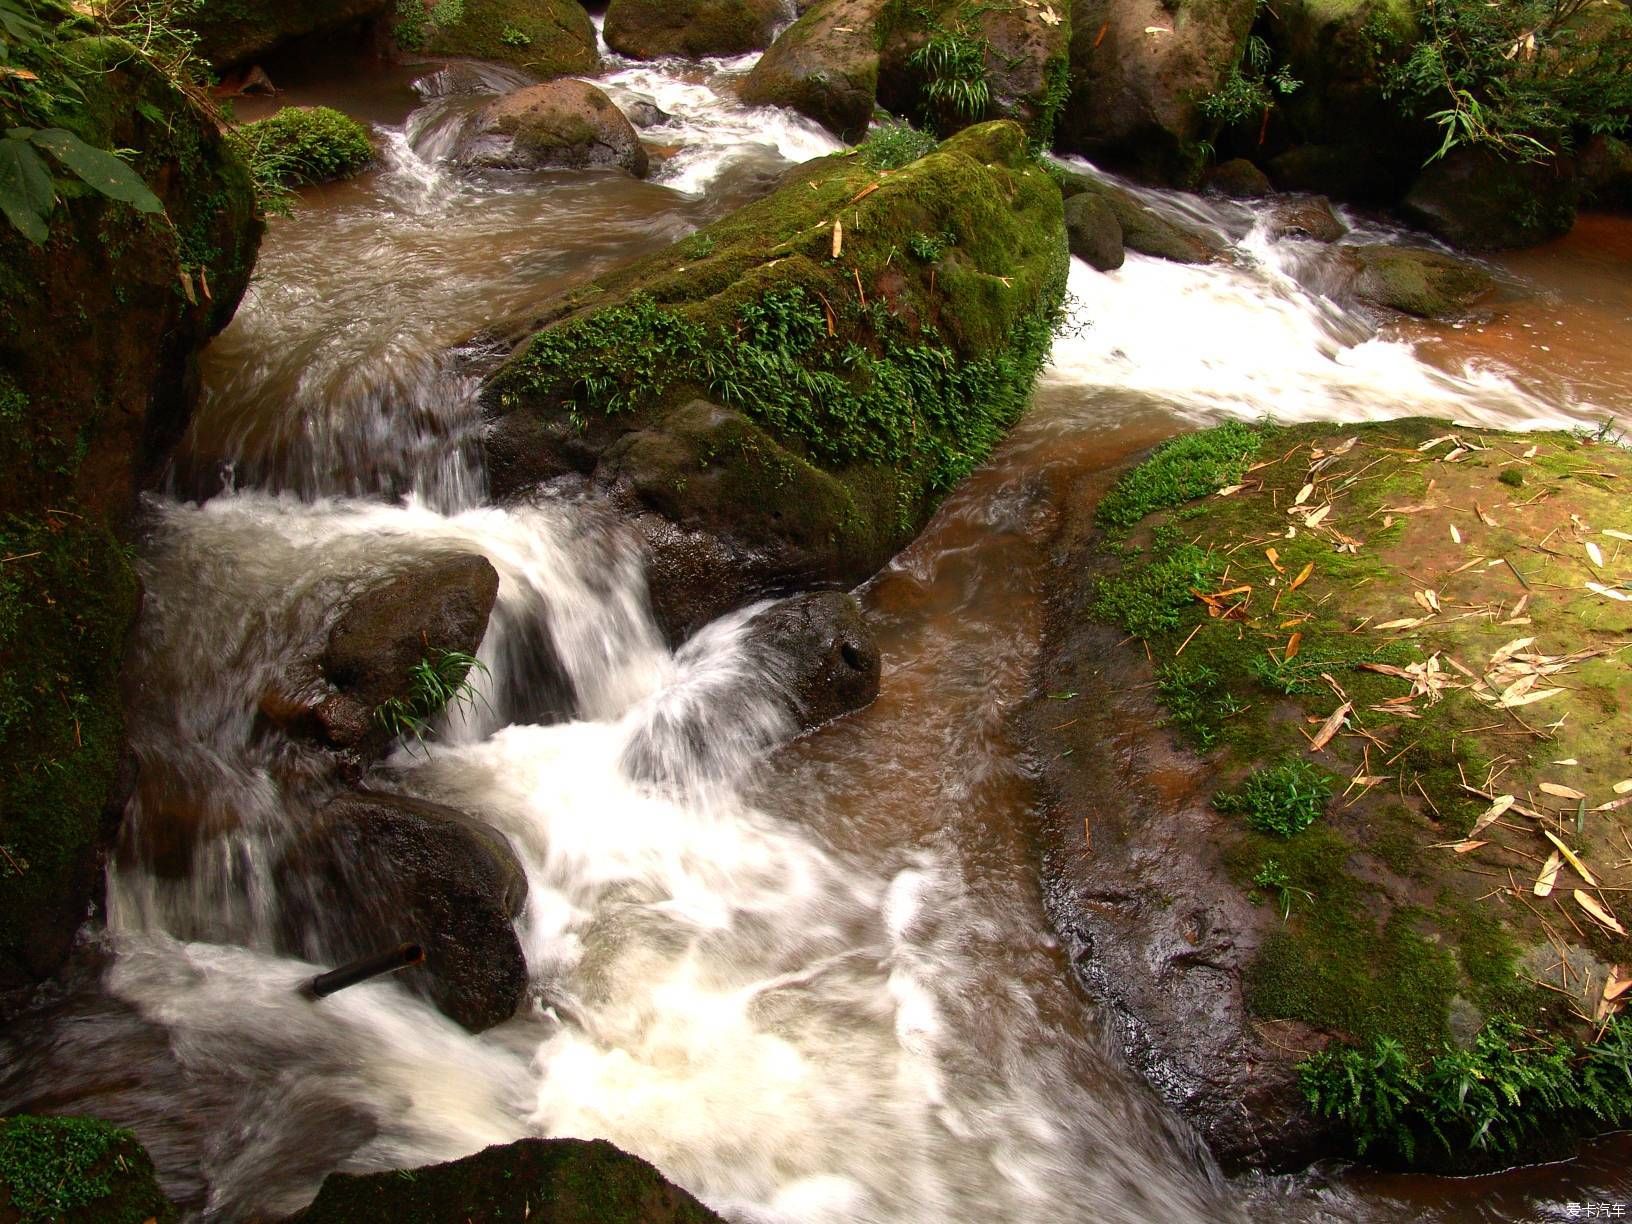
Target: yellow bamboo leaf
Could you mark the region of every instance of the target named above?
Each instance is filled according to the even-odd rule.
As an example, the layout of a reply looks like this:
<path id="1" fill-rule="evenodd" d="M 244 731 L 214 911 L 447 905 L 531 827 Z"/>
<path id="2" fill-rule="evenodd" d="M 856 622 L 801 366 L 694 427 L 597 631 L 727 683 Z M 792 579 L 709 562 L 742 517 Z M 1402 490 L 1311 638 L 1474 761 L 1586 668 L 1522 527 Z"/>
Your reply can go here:
<path id="1" fill-rule="evenodd" d="M 1557 849 L 1576 871 L 1586 883 L 1593 887 L 1599 886 L 1597 880 L 1586 866 L 1566 844 L 1549 830 L 1543 829 L 1543 834 Z"/>
<path id="2" fill-rule="evenodd" d="M 1571 893 L 1578 905 L 1603 926 L 1621 936 L 1626 936 L 1627 931 L 1610 911 L 1583 891 L 1576 889 Z"/>
<path id="3" fill-rule="evenodd" d="M 1550 895 L 1555 885 L 1558 874 L 1562 865 L 1562 856 L 1555 850 L 1550 854 L 1536 880 L 1532 890 L 1534 895 L 1541 897 L 1546 897 Z"/>

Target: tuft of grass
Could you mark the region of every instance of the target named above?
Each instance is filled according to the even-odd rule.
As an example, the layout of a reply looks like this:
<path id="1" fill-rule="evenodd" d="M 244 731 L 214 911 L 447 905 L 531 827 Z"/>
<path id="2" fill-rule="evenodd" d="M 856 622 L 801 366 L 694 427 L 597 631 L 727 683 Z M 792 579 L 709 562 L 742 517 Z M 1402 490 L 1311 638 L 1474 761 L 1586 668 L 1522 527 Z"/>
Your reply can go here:
<path id="1" fill-rule="evenodd" d="M 943 132 L 984 118 L 991 101 L 991 89 L 987 77 L 986 60 L 991 47 L 982 34 L 936 26 L 926 42 L 909 56 L 909 65 L 925 75 L 925 117 L 932 126 Z"/>
<path id="2" fill-rule="evenodd" d="M 417 742 L 422 741 L 429 730 L 429 721 L 434 715 L 451 706 L 458 708 L 472 708 L 480 696 L 471 678 L 473 672 L 487 675 L 487 667 L 467 651 L 434 650 L 410 668 L 410 687 L 406 696 L 389 698 L 374 709 L 374 720 L 394 738 L 410 738 Z"/>
<path id="3" fill-rule="evenodd" d="M 1180 436 L 1159 446 L 1147 460 L 1118 480 L 1096 509 L 1096 521 L 1106 529 L 1125 531 L 1150 514 L 1216 492 L 1219 488 L 1239 482 L 1259 450 L 1263 432 L 1253 427 L 1233 422 L 1206 431 Z"/>
<path id="4" fill-rule="evenodd" d="M 870 168 L 879 171 L 896 170 L 915 161 L 933 151 L 939 145 L 936 137 L 905 122 L 891 122 L 874 126 L 853 152 Z"/>
<path id="5" fill-rule="evenodd" d="M 1133 636 L 1147 638 L 1178 626 L 1184 614 L 1195 607 L 1194 590 L 1205 588 L 1223 568 L 1222 559 L 1211 550 L 1187 543 L 1178 546 L 1147 566 L 1099 581 L 1092 613 L 1097 618 L 1114 623 Z"/>
<path id="6" fill-rule="evenodd" d="M 1256 831 L 1290 838 L 1311 825 L 1320 817 L 1331 797 L 1331 777 L 1299 757 L 1287 755 L 1274 765 L 1251 773 L 1237 792 L 1221 792 L 1214 797 L 1214 805 L 1224 812 L 1244 814 L 1247 824 Z"/>
<path id="7" fill-rule="evenodd" d="M 1503 484 L 1516 489 L 1521 487 L 1524 483 L 1524 476 L 1522 470 L 1516 467 L 1511 467 L 1503 470 L 1499 473 L 1497 479 Z"/>
<path id="8" fill-rule="evenodd" d="M 1264 859 L 1251 881 L 1258 888 L 1272 891 L 1277 899 L 1283 922 L 1290 919 L 1293 894 L 1301 895 L 1312 903 L 1315 897 L 1308 890 L 1296 887 L 1287 871 L 1275 857 Z"/>

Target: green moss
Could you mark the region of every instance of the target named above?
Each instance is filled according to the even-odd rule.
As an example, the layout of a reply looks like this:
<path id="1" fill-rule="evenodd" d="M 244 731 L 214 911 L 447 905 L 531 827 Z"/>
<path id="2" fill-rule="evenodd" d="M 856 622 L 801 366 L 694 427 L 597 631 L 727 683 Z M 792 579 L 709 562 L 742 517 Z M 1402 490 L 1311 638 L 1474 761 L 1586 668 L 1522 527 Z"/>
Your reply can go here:
<path id="1" fill-rule="evenodd" d="M 865 139 L 853 150 L 839 155 L 846 156 L 854 154 L 872 169 L 881 171 L 896 170 L 934 151 L 939 142 L 933 134 L 922 131 L 905 122 L 881 123 L 869 131 Z"/>
<path id="2" fill-rule="evenodd" d="M 234 129 L 235 143 L 258 180 L 286 187 L 327 182 L 353 175 L 368 167 L 375 155 L 367 127 L 341 112 L 327 107 L 286 107 L 273 115 Z"/>
<path id="3" fill-rule="evenodd" d="M 168 1224 L 176 1218 L 176 1211 L 157 1186 L 151 1162 L 131 1133 L 92 1119 L 19 1116 L 0 1120 L 0 1215 L 19 1224 L 139 1224 L 152 1221 Z"/>
<path id="4" fill-rule="evenodd" d="M 582 6 L 571 0 L 441 0 L 428 8 L 421 0 L 398 0 L 392 28 L 397 44 L 406 50 L 437 55 L 467 56 L 513 63 L 545 79 L 562 75 L 593 73 L 599 66 L 592 23 Z"/>
<path id="5" fill-rule="evenodd" d="M 1100 502 L 1095 518 L 1104 528 L 1127 529 L 1154 512 L 1175 507 L 1187 501 L 1213 493 L 1221 487 L 1238 482 L 1260 449 L 1262 431 L 1232 421 L 1215 429 L 1180 436 L 1158 447 L 1151 457 L 1120 479 Z"/>
<path id="6" fill-rule="evenodd" d="M 1194 590 L 1208 588 L 1223 567 L 1222 559 L 1209 550 L 1186 544 L 1164 552 L 1146 565 L 1131 567 L 1118 576 L 1100 579 L 1092 612 L 1098 618 L 1115 624 L 1133 636 L 1147 638 L 1166 630 L 1175 629 L 1196 604 Z"/>
<path id="7" fill-rule="evenodd" d="M 1320 817 L 1331 797 L 1331 777 L 1299 757 L 1286 756 L 1271 766 L 1251 772 L 1237 791 L 1220 793 L 1214 797 L 1214 804 L 1222 811 L 1242 814 L 1251 828 L 1258 832 L 1290 837 L 1309 827 Z"/>

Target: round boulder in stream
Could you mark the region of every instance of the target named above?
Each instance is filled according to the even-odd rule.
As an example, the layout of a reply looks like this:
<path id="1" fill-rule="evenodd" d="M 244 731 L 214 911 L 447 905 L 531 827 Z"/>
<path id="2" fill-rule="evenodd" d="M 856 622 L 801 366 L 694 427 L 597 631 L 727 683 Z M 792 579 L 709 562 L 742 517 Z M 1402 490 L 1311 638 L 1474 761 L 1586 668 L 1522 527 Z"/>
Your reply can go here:
<path id="1" fill-rule="evenodd" d="M 1489 274 L 1473 263 L 1441 252 L 1383 244 L 1371 244 L 1341 248 L 1343 257 L 1357 272 L 1353 290 L 1363 301 L 1423 318 L 1453 317 L 1492 294 L 1497 286 Z"/>
<path id="2" fill-rule="evenodd" d="M 648 157 L 632 124 L 602 90 L 584 81 L 563 79 L 518 89 L 497 99 L 480 112 L 454 155 L 459 164 L 474 169 L 527 170 L 553 167 L 576 168 L 619 168 L 641 178 L 647 173 Z"/>
<path id="3" fill-rule="evenodd" d="M 859 602 L 850 594 L 839 592 L 815 592 L 788 598 L 763 611 L 749 623 L 750 653 L 762 658 L 767 668 L 781 679 L 799 725 L 810 729 L 870 703 L 878 695 L 882 660 L 874 637 L 863 618 Z"/>
<path id="4" fill-rule="evenodd" d="M 281 936 L 288 948 L 317 963 L 336 965 L 378 952 L 404 941 L 419 943 L 425 951 L 425 965 L 401 973 L 399 980 L 467 1029 L 477 1033 L 509 1019 L 520 1004 L 528 983 L 527 965 L 513 925 L 527 900 L 525 875 L 507 840 L 495 830 L 452 808 L 402 795 L 360 791 L 338 796 L 320 809 L 278 863 L 276 878 L 283 907 Z"/>

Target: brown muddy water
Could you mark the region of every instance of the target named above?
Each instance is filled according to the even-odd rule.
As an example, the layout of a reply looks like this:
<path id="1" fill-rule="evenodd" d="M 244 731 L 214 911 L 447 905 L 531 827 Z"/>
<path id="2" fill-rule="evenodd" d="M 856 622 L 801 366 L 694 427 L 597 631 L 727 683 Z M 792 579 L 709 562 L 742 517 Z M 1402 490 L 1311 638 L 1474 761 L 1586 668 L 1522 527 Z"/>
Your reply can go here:
<path id="1" fill-rule="evenodd" d="M 1468 1180 L 1389 1176 L 1334 1165 L 1297 1176 L 1230 1181 L 1125 1068 L 1046 927 L 1039 891 L 1030 769 L 1008 726 L 1031 681 L 1049 540 L 1062 500 L 1105 486 L 1114 465 L 1179 429 L 1225 416 L 1368 417 L 1423 411 L 1498 424 L 1593 423 L 1628 397 L 1628 224 L 1594 219 L 1557 247 L 1503 260 L 1504 298 L 1472 324 L 1378 331 L 1377 320 L 1317 292 L 1319 252 L 1264 240 L 1251 210 L 1152 196 L 1231 237 L 1242 257 L 1232 265 L 1189 269 L 1137 257 L 1109 277 L 1072 267 L 1073 318 L 1025 421 L 861 595 L 886 659 L 881 696 L 870 708 L 783 746 L 771 677 L 743 666 L 741 614 L 725 618 L 671 653 L 652 626 L 638 551 L 614 519 L 566 497 L 504 510 L 484 504 L 472 391 L 496 353 L 483 334 L 561 288 L 675 239 L 759 193 L 787 164 L 837 147 L 807 122 L 732 100 L 739 62 L 618 68 L 605 81 L 615 98 L 645 97 L 675 117 L 647 138 L 668 150 L 650 182 L 587 173 L 460 177 L 442 162 L 463 113 L 515 79 L 491 67 L 288 76 L 292 100 L 337 104 L 376 125 L 382 165 L 354 182 L 311 193 L 270 231 L 250 297 L 206 358 L 207 398 L 151 516 L 142 562 L 149 593 L 133 669 L 130 725 L 145 777 L 110 884 L 110 920 L 51 1006 L 1 1039 L 0 1108 L 95 1113 L 135 1127 L 176 1195 L 202 1219 L 237 1220 L 298 1209 L 329 1171 L 407 1167 L 532 1134 L 603 1137 L 639 1153 L 735 1221 L 1573 1219 L 1570 1206 L 1632 1204 L 1625 1137 L 1588 1145 L 1575 1161 Z M 275 953 L 272 865 L 285 838 L 332 787 L 315 764 L 257 731 L 254 703 L 288 660 L 322 638 L 337 602 L 372 576 L 451 547 L 483 553 L 501 573 L 500 603 L 482 650 L 487 701 L 416 754 L 400 750 L 373 781 L 459 806 L 506 833 L 527 871 L 530 901 L 520 927 L 535 993 L 515 1020 L 473 1037 L 386 981 L 313 1005 L 292 991 L 314 968 Z M 541 632 L 569 670 L 578 717 L 546 726 L 526 717 Z M 642 785 L 623 764 L 632 752 L 665 757 L 674 787 Z M 664 727 L 703 725 L 707 755 Z M 1398 236 L 1356 217 L 1357 236 Z"/>

